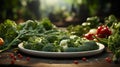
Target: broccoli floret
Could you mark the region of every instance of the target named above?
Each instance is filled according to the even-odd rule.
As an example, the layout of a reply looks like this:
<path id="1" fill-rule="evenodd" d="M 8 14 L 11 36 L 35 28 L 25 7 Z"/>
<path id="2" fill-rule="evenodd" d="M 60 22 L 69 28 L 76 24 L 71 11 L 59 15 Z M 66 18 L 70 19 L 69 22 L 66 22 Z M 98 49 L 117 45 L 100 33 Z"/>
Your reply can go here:
<path id="1" fill-rule="evenodd" d="M 41 23 L 46 30 L 51 30 L 53 28 L 53 24 L 51 23 L 49 19 L 46 18 L 41 21 L 43 23 Z"/>
<path id="2" fill-rule="evenodd" d="M 24 41 L 23 44 L 24 48 L 29 49 L 31 49 L 31 45 L 29 44 L 27 44 L 29 43 Z"/>
<path id="3" fill-rule="evenodd" d="M 51 43 L 54 43 L 54 41 L 58 40 L 57 36 L 53 35 L 50 35 L 45 38 Z"/>
<path id="4" fill-rule="evenodd" d="M 76 45 L 74 43 L 75 40 L 73 39 L 69 39 L 67 43 L 68 45 L 68 47 L 76 47 Z"/>
<path id="5" fill-rule="evenodd" d="M 23 42 L 24 48 L 28 49 L 41 51 L 44 45 L 45 44 L 39 43 L 33 43 Z"/>
<path id="6" fill-rule="evenodd" d="M 45 45 L 42 49 L 42 51 L 53 52 L 57 51 L 56 50 L 54 46 L 52 45 L 54 44 L 49 44 Z"/>
<path id="7" fill-rule="evenodd" d="M 35 46 L 35 50 L 37 50 L 41 51 L 44 46 L 44 44 L 40 43 L 36 43 Z"/>
<path id="8" fill-rule="evenodd" d="M 82 45 L 82 43 L 81 38 L 77 36 L 73 36 L 72 38 L 71 36 L 68 42 L 68 47 L 77 47 L 81 45 Z"/>
<path id="9" fill-rule="evenodd" d="M 40 42 L 41 42 L 43 38 L 41 37 L 33 36 L 29 38 L 28 41 L 29 42 L 35 43 Z"/>

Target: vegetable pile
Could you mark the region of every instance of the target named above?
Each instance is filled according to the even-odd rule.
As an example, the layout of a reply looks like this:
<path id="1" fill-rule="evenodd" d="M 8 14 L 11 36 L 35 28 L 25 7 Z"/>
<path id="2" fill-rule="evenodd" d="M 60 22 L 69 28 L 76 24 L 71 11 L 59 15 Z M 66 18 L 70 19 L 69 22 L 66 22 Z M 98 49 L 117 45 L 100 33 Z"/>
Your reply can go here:
<path id="1" fill-rule="evenodd" d="M 45 32 L 43 33 L 48 33 L 54 31 L 50 29 L 55 29 L 51 27 L 54 27 L 50 22 L 49 20 L 45 19 L 44 20 L 43 19 L 39 25 L 39 22 L 37 21 L 33 21 L 29 20 L 24 23 L 18 24 L 17 24 L 14 22 L 10 20 L 6 20 L 5 22 L 0 24 L 0 37 L 3 38 L 4 42 L 5 42 L 3 46 L 0 46 L 0 52 L 4 51 L 11 48 L 11 46 L 18 46 L 16 45 L 23 41 L 27 41 L 29 37 L 33 36 L 34 35 L 40 35 L 38 34 Z M 51 30 L 52 31 L 47 31 L 47 30 Z"/>
<path id="2" fill-rule="evenodd" d="M 95 41 L 99 42 L 103 44 L 107 47 L 109 47 L 107 48 L 113 52 L 113 61 L 116 62 L 120 61 L 120 41 L 119 43 L 120 39 L 120 23 L 116 18 L 114 15 L 110 15 L 110 16 L 105 18 L 103 23 L 100 23 L 99 18 L 97 17 L 91 17 L 87 19 L 87 20 L 85 23 L 84 21 L 82 25 L 72 26 L 70 26 L 66 29 L 68 30 L 70 34 L 74 34 L 79 36 L 81 37 L 85 37 L 86 39 Z M 90 20 L 89 22 L 88 19 Z M 83 32 L 80 32 L 81 31 Z"/>
<path id="3" fill-rule="evenodd" d="M 66 31 L 62 31 L 60 30 L 47 19 L 43 19 L 43 20 L 39 22 L 37 21 L 35 21 L 29 20 L 25 22 L 20 24 L 16 24 L 16 23 L 10 20 L 6 20 L 4 23 L 0 24 L 1 25 L 0 28 L 0 36 L 5 42 L 3 46 L 0 46 L 0 48 L 1 52 L 7 50 L 11 48 L 11 46 L 16 46 L 21 42 L 23 42 L 24 48 L 28 49 L 41 51 L 56 52 L 73 52 L 84 51 L 95 50 L 99 48 L 99 47 L 96 43 L 95 41 L 90 41 L 86 39 L 80 37 L 76 35 L 72 35 Z"/>
<path id="4" fill-rule="evenodd" d="M 84 22 L 80 25 L 75 25 L 77 26 L 70 25 L 70 26 L 66 28 L 66 31 L 62 31 L 50 22 L 50 20 L 46 19 L 44 19 L 40 21 L 35 21 L 29 20 L 23 23 L 17 24 L 13 21 L 9 20 L 7 20 L 3 23 L 0 24 L 0 52 L 2 52 L 11 48 L 11 46 L 13 46 L 17 47 L 18 44 L 22 42 L 23 42 L 23 44 L 24 48 L 34 50 L 40 51 L 55 52 L 77 52 L 84 51 L 95 50 L 99 48 L 99 47 L 96 42 L 96 41 L 101 43 L 105 45 L 109 49 L 113 52 L 113 61 L 117 62 L 120 61 L 120 27 L 120 23 L 116 18 L 115 16 L 111 15 L 108 17 L 106 17 L 103 23 L 101 23 L 99 17 L 95 16 L 96 17 L 91 17 L 87 18 L 86 22 Z"/>

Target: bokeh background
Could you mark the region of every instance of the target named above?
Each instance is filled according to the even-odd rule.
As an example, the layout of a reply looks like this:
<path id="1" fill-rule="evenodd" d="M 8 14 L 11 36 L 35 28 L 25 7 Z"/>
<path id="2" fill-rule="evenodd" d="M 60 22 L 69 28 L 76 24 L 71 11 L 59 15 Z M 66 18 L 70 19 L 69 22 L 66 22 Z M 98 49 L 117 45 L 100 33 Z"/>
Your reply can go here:
<path id="1" fill-rule="evenodd" d="M 87 17 L 96 16 L 100 17 L 102 21 L 105 17 L 106 17 L 112 14 L 116 16 L 119 20 L 120 16 L 120 0 L 0 0 L 0 22 L 1 24 L 4 20 L 9 19 L 16 21 L 18 23 L 23 22 L 27 20 L 41 20 L 41 19 L 46 17 L 50 19 L 51 21 L 52 22 L 58 26 L 67 26 L 71 24 L 82 24 L 80 23 L 85 22 Z"/>

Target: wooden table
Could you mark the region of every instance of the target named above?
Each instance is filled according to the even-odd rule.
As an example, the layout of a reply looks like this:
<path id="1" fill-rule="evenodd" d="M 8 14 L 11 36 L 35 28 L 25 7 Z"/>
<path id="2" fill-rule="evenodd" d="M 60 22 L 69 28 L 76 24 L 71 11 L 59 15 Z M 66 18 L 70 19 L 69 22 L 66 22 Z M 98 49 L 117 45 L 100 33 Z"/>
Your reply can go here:
<path id="1" fill-rule="evenodd" d="M 88 59 L 85 61 L 81 60 L 82 58 L 83 57 L 71 58 L 51 58 L 39 57 L 27 55 L 19 52 L 19 50 L 17 53 L 16 49 L 14 50 L 15 49 L 7 51 L 6 51 L 2 53 L 0 53 L 0 67 L 2 66 L 7 67 L 11 66 L 22 67 L 30 67 L 28 66 L 33 67 L 89 67 L 87 66 L 92 67 L 120 67 L 120 64 L 115 64 L 112 62 L 110 63 L 106 62 L 105 58 L 108 57 L 112 57 L 112 53 L 106 50 L 100 54 L 88 57 L 84 57 Z M 14 55 L 16 58 L 15 64 L 11 64 L 11 60 L 12 60 L 9 55 L 12 53 L 14 53 Z M 21 59 L 17 57 L 18 53 L 19 53 L 24 57 Z M 30 60 L 28 61 L 27 62 L 26 57 L 30 57 Z M 78 64 L 75 64 L 74 61 L 78 61 Z"/>

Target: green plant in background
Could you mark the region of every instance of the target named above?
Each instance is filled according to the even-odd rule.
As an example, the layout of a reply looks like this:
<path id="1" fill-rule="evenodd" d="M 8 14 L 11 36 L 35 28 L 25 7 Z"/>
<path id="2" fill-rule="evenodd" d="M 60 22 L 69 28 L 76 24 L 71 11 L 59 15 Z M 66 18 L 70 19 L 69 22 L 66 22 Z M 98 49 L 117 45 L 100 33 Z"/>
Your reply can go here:
<path id="1" fill-rule="evenodd" d="M 39 2 L 40 4 L 39 0 L 0 0 L 0 5 L 1 3 L 0 10 L 0 21 L 2 22 L 7 19 L 16 20 L 22 19 L 25 20 L 31 19 L 35 19 L 39 20 L 40 18 L 39 5 L 40 5 Z"/>
<path id="2" fill-rule="evenodd" d="M 0 21 L 4 21 L 5 19 L 20 20 L 18 19 L 26 20 L 33 19 L 40 20 L 40 19 L 45 17 L 49 17 L 49 19 L 55 21 L 53 22 L 63 21 L 67 19 L 68 18 L 72 18 L 72 20 L 76 20 L 76 17 L 80 22 L 81 20 L 80 24 L 81 23 L 85 21 L 87 17 L 91 16 L 95 16 L 95 15 L 99 16 L 103 18 L 108 15 L 109 15 L 111 11 L 110 12 L 111 8 L 117 7 L 118 6 L 113 3 L 112 5 L 112 1 L 106 0 L 53 0 L 51 3 L 51 0 L 0 0 L 0 5 L 1 3 L 0 10 Z"/>
<path id="3" fill-rule="evenodd" d="M 1 3 L 0 10 L 0 20 L 4 20 L 8 18 L 11 19 L 17 19 L 18 17 L 17 13 L 20 7 L 21 7 L 20 0 L 0 0 L 0 5 Z"/>

